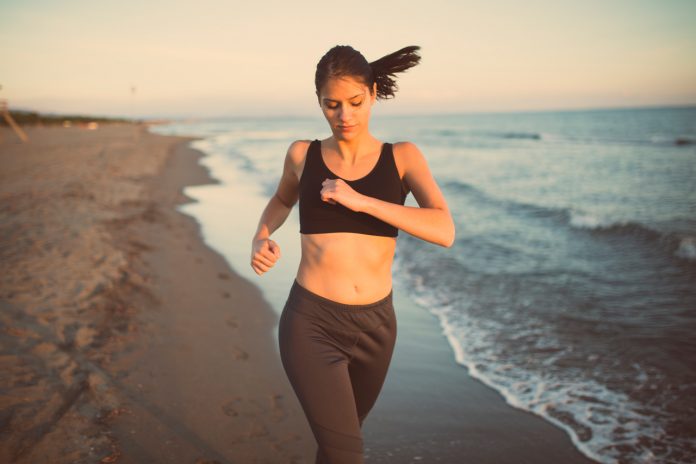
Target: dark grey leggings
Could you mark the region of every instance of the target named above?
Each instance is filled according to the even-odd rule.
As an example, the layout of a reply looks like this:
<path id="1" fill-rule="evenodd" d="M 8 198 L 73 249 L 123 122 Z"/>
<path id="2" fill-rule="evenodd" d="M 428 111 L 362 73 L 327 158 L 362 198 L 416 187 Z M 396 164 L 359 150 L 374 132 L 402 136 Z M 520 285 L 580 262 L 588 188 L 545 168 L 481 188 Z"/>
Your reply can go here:
<path id="1" fill-rule="evenodd" d="M 318 444 L 315 464 L 353 464 L 364 463 L 361 425 L 375 403 L 386 376 L 396 339 L 396 320 L 392 299 L 392 291 L 385 297 L 373 303 L 354 305 L 339 303 L 321 296 L 303 287 L 295 280 L 281 315 L 279 323 L 279 349 L 284 369 L 304 411 Z"/>

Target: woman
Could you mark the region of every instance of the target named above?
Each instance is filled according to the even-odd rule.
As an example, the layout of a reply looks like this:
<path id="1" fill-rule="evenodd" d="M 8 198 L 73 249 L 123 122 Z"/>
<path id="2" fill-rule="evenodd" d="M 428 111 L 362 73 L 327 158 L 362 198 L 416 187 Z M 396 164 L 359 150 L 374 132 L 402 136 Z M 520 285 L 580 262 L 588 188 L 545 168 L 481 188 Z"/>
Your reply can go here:
<path id="1" fill-rule="evenodd" d="M 396 337 L 396 322 L 392 298 L 391 268 L 399 229 L 434 244 L 451 247 L 456 231 L 446 201 L 430 172 L 425 158 L 413 143 L 383 143 L 371 135 L 369 128 L 370 111 L 375 100 L 393 97 L 397 87 L 392 76 L 419 63 L 417 46 L 406 47 L 371 63 L 350 46 L 336 46 L 327 52 L 318 63 L 315 76 L 316 96 L 333 135 L 323 140 L 299 140 L 292 143 L 287 152 L 279 185 L 262 214 L 252 247 L 251 266 L 259 276 L 268 271 L 281 256 L 280 247 L 269 236 L 283 224 L 295 203 L 299 200 L 301 244 L 301 262 L 279 322 L 279 346 L 282 363 L 318 443 L 316 463 L 363 463 L 362 423 L 375 402 L 385 379 Z M 403 206 L 408 192 L 412 192 L 420 207 Z"/>

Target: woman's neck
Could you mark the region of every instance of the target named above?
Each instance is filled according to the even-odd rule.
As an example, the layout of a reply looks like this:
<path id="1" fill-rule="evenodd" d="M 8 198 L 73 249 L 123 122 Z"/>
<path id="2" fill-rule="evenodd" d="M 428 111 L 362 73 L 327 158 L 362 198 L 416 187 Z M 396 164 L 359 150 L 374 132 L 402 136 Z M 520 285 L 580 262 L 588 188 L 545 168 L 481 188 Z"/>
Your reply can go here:
<path id="1" fill-rule="evenodd" d="M 378 147 L 382 144 L 368 132 L 365 135 L 348 140 L 338 139 L 332 137 L 333 141 L 329 146 L 334 149 L 345 163 L 349 165 L 356 164 L 357 160 L 375 151 L 375 147 Z"/>

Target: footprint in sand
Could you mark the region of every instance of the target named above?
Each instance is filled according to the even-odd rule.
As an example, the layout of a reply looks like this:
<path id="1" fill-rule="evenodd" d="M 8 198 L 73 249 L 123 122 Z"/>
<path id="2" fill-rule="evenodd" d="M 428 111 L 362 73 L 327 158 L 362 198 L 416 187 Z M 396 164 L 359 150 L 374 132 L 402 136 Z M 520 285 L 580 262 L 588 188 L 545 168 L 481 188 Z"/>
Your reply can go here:
<path id="1" fill-rule="evenodd" d="M 256 421 L 253 421 L 250 425 L 247 434 L 247 436 L 251 438 L 254 437 L 265 436 L 269 434 L 267 427 L 263 424 Z"/>
<path id="2" fill-rule="evenodd" d="M 284 408 L 284 402 L 282 394 L 272 394 L 270 397 L 271 409 L 273 416 L 274 421 L 277 422 L 283 420 L 287 415 L 287 414 Z"/>
<path id="3" fill-rule="evenodd" d="M 231 318 L 229 318 L 225 320 L 226 324 L 226 325 L 234 329 L 238 328 L 239 325 L 238 324 L 236 320 Z"/>
<path id="4" fill-rule="evenodd" d="M 230 293 L 225 291 L 226 292 L 222 292 L 222 296 L 227 299 L 228 299 L 232 296 L 231 295 Z"/>
<path id="5" fill-rule="evenodd" d="M 286 451 L 288 447 L 292 447 L 295 442 L 301 441 L 302 437 L 295 433 L 291 433 L 281 438 L 276 440 L 271 446 L 277 451 L 282 452 Z"/>
<path id="6" fill-rule="evenodd" d="M 228 280 L 230 279 L 230 275 L 226 273 L 222 272 L 221 272 L 219 273 L 218 274 L 218 278 L 222 280 Z"/>
<path id="7" fill-rule="evenodd" d="M 266 412 L 265 408 L 256 401 L 252 399 L 250 400 L 240 397 L 235 397 L 235 398 L 225 403 L 221 406 L 223 413 L 228 416 L 233 417 L 241 415 L 247 417 L 255 417 L 262 413 Z"/>
<path id="8" fill-rule="evenodd" d="M 241 349 L 238 347 L 234 347 L 233 350 L 233 355 L 236 360 L 246 360 L 249 358 L 249 354 L 245 351 Z"/>

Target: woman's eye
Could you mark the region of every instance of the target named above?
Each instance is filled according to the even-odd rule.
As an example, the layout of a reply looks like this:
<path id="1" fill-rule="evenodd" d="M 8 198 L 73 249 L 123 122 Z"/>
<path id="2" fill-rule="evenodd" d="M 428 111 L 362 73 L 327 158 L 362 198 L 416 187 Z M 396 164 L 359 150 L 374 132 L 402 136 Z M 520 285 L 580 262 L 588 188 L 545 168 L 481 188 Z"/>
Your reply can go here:
<path id="1" fill-rule="evenodd" d="M 328 104 L 325 106 L 329 109 L 337 109 L 339 105 L 335 104 Z M 363 101 L 359 101 L 361 102 L 351 102 L 351 104 L 353 107 L 357 107 L 361 105 L 362 105 Z"/>

